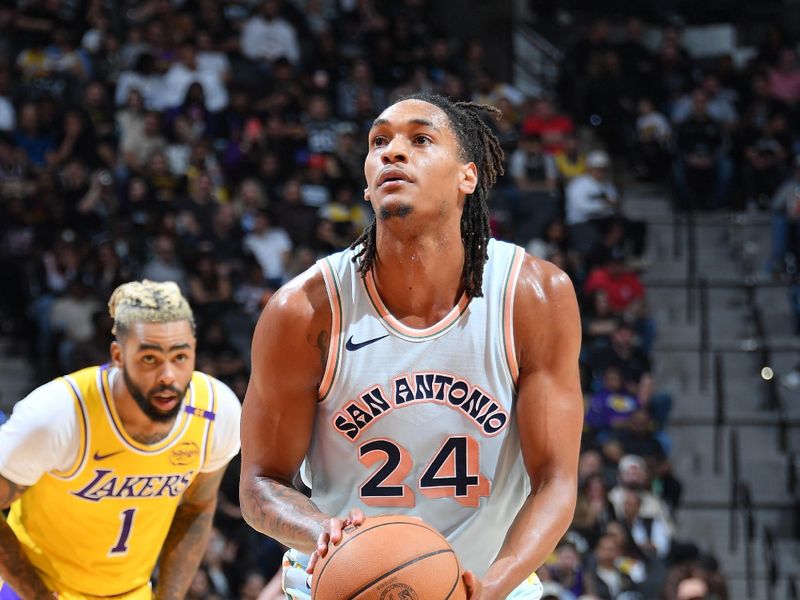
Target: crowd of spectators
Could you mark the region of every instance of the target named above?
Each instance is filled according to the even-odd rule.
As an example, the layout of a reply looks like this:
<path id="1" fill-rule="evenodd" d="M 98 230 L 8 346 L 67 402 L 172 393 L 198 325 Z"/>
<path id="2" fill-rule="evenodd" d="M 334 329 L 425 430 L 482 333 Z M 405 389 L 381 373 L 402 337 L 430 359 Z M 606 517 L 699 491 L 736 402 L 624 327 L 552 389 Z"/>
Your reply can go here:
<path id="1" fill-rule="evenodd" d="M 112 329 L 104 304 L 116 284 L 136 278 L 177 281 L 192 303 L 198 324 L 198 368 L 225 381 L 243 399 L 248 379 L 249 340 L 257 315 L 275 289 L 325 255 L 346 247 L 373 217 L 362 197 L 366 131 L 387 102 L 423 89 L 498 106 L 505 118 L 492 124 L 505 152 L 506 169 L 491 197 L 493 233 L 561 266 L 573 279 L 583 309 L 584 339 L 581 363 L 587 410 L 575 523 L 540 573 L 549 596 L 565 600 L 580 598 L 727 598 L 724 579 L 701 545 L 674 537 L 682 487 L 670 468 L 669 414 L 672 400 L 653 379 L 652 353 L 657 333 L 640 275 L 647 235 L 646 225 L 625 214 L 621 172 L 676 186 L 679 208 L 754 206 L 774 211 L 776 244 L 770 269 L 783 269 L 799 242 L 796 152 L 800 76 L 791 39 L 771 32 L 752 64 L 736 69 L 729 57 L 698 62 L 682 45 L 679 28 L 661 26 L 656 47 L 644 44 L 641 23 L 635 19 L 615 29 L 601 18 L 566 53 L 559 86 L 534 99 L 494 77 L 483 40 L 450 38 L 430 19 L 431 0 L 286 0 L 186 1 L 29 0 L 0 7 L 0 332 L 19 341 L 14 350 L 29 356 L 40 380 L 106 360 Z M 216 530 L 189 598 L 256 598 L 278 569 L 282 548 L 245 526 L 238 505 L 238 466 L 234 461 L 222 486 Z"/>

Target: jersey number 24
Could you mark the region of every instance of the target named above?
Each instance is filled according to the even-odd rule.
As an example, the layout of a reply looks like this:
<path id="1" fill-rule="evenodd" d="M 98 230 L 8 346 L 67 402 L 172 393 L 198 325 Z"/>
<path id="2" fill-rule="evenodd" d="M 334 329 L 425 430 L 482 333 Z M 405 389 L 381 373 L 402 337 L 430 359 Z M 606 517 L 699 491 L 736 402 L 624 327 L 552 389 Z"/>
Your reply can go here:
<path id="1" fill-rule="evenodd" d="M 417 489 L 425 496 L 431 498 L 452 498 L 464 506 L 474 508 L 479 506 L 480 498 L 490 494 L 490 481 L 479 471 L 479 443 L 470 436 L 449 436 L 426 465 L 417 483 Z M 414 491 L 404 482 L 413 467 L 411 454 L 393 440 L 378 437 L 363 444 L 358 448 L 360 462 L 369 468 L 382 461 L 382 465 L 359 487 L 361 500 L 369 506 L 384 507 L 414 507 L 416 502 Z"/>

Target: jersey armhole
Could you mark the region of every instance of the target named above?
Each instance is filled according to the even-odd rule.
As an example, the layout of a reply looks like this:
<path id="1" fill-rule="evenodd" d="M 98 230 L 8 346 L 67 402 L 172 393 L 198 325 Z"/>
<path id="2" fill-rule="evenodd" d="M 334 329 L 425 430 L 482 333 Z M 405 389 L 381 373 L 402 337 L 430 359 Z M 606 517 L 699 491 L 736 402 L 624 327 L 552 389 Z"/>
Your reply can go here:
<path id="1" fill-rule="evenodd" d="M 208 418 L 206 426 L 202 460 L 201 461 L 200 471 L 202 472 L 208 463 L 212 451 L 214 427 L 216 418 Z M 208 385 L 208 405 L 206 411 L 211 415 L 216 415 L 217 409 L 217 390 L 214 379 L 206 374 L 204 374 Z"/>
<path id="2" fill-rule="evenodd" d="M 341 350 L 342 307 L 339 282 L 328 260 L 324 259 L 319 262 L 321 271 L 324 281 L 331 311 L 331 331 L 325 368 L 318 392 L 319 401 L 324 401 L 332 387 L 339 369 Z"/>
<path id="3" fill-rule="evenodd" d="M 515 387 L 517 386 L 519 375 L 519 367 L 517 358 L 514 334 L 514 303 L 517 283 L 525 254 L 522 248 L 516 246 L 514 254 L 510 262 L 503 291 L 503 311 L 502 315 L 504 352 L 507 366 Z"/>
<path id="4" fill-rule="evenodd" d="M 62 377 L 61 381 L 69 391 L 75 405 L 76 417 L 79 432 L 79 446 L 77 455 L 72 465 L 67 470 L 54 470 L 49 473 L 58 478 L 68 480 L 76 476 L 81 470 L 86 460 L 89 444 L 88 436 L 89 434 L 87 410 L 79 390 L 74 382 L 69 377 Z"/>

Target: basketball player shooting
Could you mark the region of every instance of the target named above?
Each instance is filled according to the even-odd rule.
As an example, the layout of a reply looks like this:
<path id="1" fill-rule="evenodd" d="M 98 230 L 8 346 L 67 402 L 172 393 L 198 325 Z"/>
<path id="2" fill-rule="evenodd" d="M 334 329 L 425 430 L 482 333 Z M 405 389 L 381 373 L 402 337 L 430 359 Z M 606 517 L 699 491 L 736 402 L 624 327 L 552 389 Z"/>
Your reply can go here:
<path id="1" fill-rule="evenodd" d="M 192 311 L 176 284 L 145 281 L 122 284 L 112 295 L 108 305 L 114 324 L 110 364 L 80 370 L 39 387 L 16 405 L 9 421 L 0 428 L 0 508 L 11 506 L 8 522 L 0 516 L 0 600 L 85 599 L 148 600 L 154 597 L 149 580 L 160 554 L 159 576 L 155 599 L 183 599 L 202 559 L 211 529 L 219 485 L 227 462 L 238 452 L 240 407 L 235 395 L 225 384 L 194 370 L 196 344 Z"/>
<path id="2" fill-rule="evenodd" d="M 394 513 L 418 516 L 444 534 L 464 564 L 468 596 L 473 599 L 538 598 L 542 589 L 533 572 L 543 563 L 569 525 L 575 505 L 577 460 L 583 413 L 578 372 L 580 325 L 576 298 L 569 278 L 554 266 L 529 256 L 520 248 L 490 238 L 487 201 L 489 190 L 502 170 L 500 145 L 479 115 L 497 110 L 431 95 L 417 95 L 391 105 L 373 122 L 365 164 L 366 196 L 377 216 L 351 249 L 328 257 L 283 287 L 271 298 L 256 327 L 252 350 L 253 370 L 243 410 L 241 501 L 244 516 L 251 526 L 289 546 L 292 564 L 314 561 L 340 540 L 343 526 L 362 523 L 365 514 Z M 284 579 L 288 597 L 308 597 L 308 587 Z M 313 493 L 309 499 L 291 485 L 299 471 Z"/>

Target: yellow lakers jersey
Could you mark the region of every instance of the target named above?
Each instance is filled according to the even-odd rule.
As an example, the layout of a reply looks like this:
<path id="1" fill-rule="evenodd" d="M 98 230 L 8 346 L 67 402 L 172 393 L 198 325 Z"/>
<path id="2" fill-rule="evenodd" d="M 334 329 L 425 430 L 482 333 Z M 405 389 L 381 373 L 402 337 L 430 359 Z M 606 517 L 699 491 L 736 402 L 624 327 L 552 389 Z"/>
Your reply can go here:
<path id="1" fill-rule="evenodd" d="M 44 581 L 63 598 L 87 598 L 122 595 L 130 600 L 150 597 L 149 580 L 182 494 L 201 470 L 209 453 L 215 414 L 216 393 L 214 380 L 198 371 L 194 373 L 182 410 L 168 436 L 158 444 L 144 445 L 131 438 L 124 430 L 111 395 L 108 366 L 86 368 L 60 379 L 73 396 L 81 437 L 80 450 L 74 463 L 67 471 L 47 473 L 12 504 L 8 521 Z"/>

